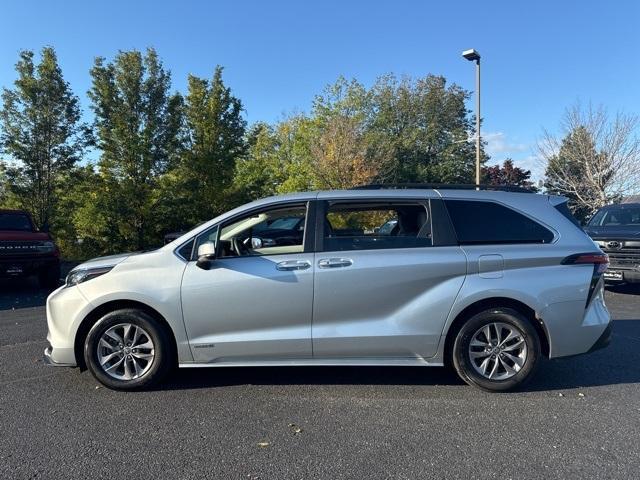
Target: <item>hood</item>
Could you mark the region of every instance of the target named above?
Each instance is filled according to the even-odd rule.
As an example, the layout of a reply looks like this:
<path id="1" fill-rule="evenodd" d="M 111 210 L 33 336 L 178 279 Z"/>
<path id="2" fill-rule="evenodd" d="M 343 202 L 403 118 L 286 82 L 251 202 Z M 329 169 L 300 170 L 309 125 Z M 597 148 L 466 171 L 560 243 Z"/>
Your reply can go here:
<path id="1" fill-rule="evenodd" d="M 635 225 L 631 225 L 627 226 L 593 226 L 595 227 L 586 226 L 585 231 L 592 239 L 618 239 L 622 240 L 629 239 L 631 240 L 640 239 L 640 227 Z"/>
<path id="2" fill-rule="evenodd" d="M 0 241 L 47 241 L 51 240 L 50 234 L 43 232 L 23 231 L 13 230 L 0 230 Z"/>
<path id="3" fill-rule="evenodd" d="M 119 254 L 100 257 L 94 258 L 82 263 L 74 268 L 73 270 L 89 268 L 96 268 L 116 265 L 120 263 L 131 256 L 139 254 L 137 253 L 122 253 L 124 254 Z"/>

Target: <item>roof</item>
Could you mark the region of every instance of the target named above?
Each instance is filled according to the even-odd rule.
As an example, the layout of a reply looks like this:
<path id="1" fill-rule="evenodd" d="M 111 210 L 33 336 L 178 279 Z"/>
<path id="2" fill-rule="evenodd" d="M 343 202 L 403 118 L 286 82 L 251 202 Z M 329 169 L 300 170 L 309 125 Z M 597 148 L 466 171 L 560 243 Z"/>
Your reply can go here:
<path id="1" fill-rule="evenodd" d="M 640 195 L 631 195 L 623 198 L 621 202 L 623 204 L 640 204 Z"/>
<path id="2" fill-rule="evenodd" d="M 623 209 L 636 208 L 640 207 L 640 202 L 635 203 L 627 202 L 623 202 L 625 203 L 612 204 L 602 207 L 602 209 L 613 209 L 611 208 L 619 209 Z"/>

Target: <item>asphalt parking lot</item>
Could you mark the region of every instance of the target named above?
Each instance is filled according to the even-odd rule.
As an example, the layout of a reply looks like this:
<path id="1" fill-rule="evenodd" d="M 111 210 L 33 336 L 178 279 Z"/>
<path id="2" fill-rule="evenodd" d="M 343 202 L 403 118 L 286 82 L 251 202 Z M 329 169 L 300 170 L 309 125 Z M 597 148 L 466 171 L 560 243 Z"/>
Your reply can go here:
<path id="1" fill-rule="evenodd" d="M 545 362 L 525 392 L 491 395 L 466 386 L 445 369 L 401 368 L 272 368 L 220 369 L 182 371 L 160 390 L 136 393 L 118 393 L 99 386 L 87 371 L 46 367 L 41 359 L 46 333 L 44 302 L 47 293 L 26 282 L 0 282 L 0 478 L 202 478 L 249 479 L 322 478 L 637 478 L 640 465 L 640 293 L 623 286 L 607 291 L 607 303 L 615 319 L 613 342 L 607 349 L 585 356 Z"/>

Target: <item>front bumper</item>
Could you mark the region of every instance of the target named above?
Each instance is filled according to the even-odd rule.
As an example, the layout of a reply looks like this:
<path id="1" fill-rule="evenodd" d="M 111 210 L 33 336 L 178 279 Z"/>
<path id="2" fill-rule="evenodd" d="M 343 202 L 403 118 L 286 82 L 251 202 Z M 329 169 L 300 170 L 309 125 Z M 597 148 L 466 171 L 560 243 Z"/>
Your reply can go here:
<path id="1" fill-rule="evenodd" d="M 5 277 L 28 276 L 53 268 L 59 268 L 60 262 L 58 258 L 53 256 L 44 256 L 40 257 L 36 256 L 2 256 L 0 259 L 0 277 Z"/>
<path id="2" fill-rule="evenodd" d="M 620 283 L 624 282 L 629 283 L 640 283 L 640 271 L 636 270 L 629 270 L 618 268 L 614 266 L 610 266 L 605 274 L 604 279 L 606 283 Z M 621 277 L 622 278 L 612 278 L 610 275 L 607 279 L 607 272 L 619 272 Z"/>
<path id="3" fill-rule="evenodd" d="M 45 362 L 51 365 L 62 366 L 77 366 L 77 361 L 74 348 L 76 333 L 81 322 L 91 309 L 91 305 L 77 286 L 69 287 L 62 286 L 50 294 L 47 299 L 46 308 L 48 332 L 47 337 L 50 346 L 45 352 Z"/>
<path id="4" fill-rule="evenodd" d="M 53 348 L 49 345 L 44 351 L 43 359 L 45 364 L 49 366 L 71 367 L 75 367 L 76 365 L 75 361 L 66 363 L 62 360 L 58 361 L 57 358 L 68 358 L 69 352 L 61 352 L 57 351 L 54 355 Z M 73 355 L 73 350 L 70 354 Z"/>

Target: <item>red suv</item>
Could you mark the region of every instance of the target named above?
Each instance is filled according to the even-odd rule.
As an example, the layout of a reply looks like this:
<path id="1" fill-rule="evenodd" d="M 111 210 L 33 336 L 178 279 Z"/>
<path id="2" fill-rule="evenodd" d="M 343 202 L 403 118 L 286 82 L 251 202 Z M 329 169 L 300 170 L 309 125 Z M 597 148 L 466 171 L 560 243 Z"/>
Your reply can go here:
<path id="1" fill-rule="evenodd" d="M 45 232 L 38 231 L 35 226 L 28 212 L 20 210 L 0 210 L 0 277 L 11 277 L 37 275 L 41 286 L 48 288 L 53 288 L 59 286 L 60 276 L 60 266 L 59 251 L 50 234 Z"/>

